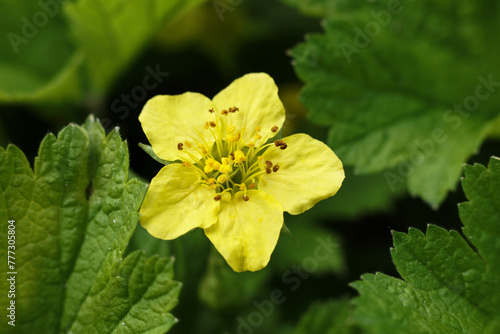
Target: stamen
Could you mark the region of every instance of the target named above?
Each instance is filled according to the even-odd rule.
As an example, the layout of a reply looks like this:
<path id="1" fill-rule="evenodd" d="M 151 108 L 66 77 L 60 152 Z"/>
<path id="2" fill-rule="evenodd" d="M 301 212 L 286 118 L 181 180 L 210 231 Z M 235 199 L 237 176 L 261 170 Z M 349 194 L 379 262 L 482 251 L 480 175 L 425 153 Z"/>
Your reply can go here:
<path id="1" fill-rule="evenodd" d="M 271 174 L 271 168 L 266 168 L 265 170 L 267 174 Z"/>
<path id="2" fill-rule="evenodd" d="M 191 163 L 187 161 L 183 161 L 182 164 L 183 167 L 193 167 L 192 163 Z"/>
<path id="3" fill-rule="evenodd" d="M 278 132 L 279 129 L 278 126 L 274 125 L 271 129 L 272 132 L 274 133 Z"/>
<path id="4" fill-rule="evenodd" d="M 221 115 L 227 116 L 229 112 L 227 112 L 229 111 L 225 109 L 221 111 Z"/>
<path id="5" fill-rule="evenodd" d="M 234 112 L 239 111 L 239 108 L 237 107 L 230 107 L 229 110 L 230 113 L 236 113 Z"/>
<path id="6" fill-rule="evenodd" d="M 207 182 L 210 187 L 210 188 L 215 189 L 216 189 L 216 183 L 215 185 L 216 180 L 213 178 L 209 178 L 208 177 Z"/>
<path id="7" fill-rule="evenodd" d="M 273 172 L 277 172 L 279 169 L 279 165 L 275 165 L 273 168 Z"/>
<path id="8" fill-rule="evenodd" d="M 216 201 L 220 201 L 222 197 L 221 195 L 218 195 L 214 197 L 215 202 Z"/>
<path id="9" fill-rule="evenodd" d="M 253 189 L 257 187 L 255 183 L 253 182 L 251 182 L 248 187 L 248 189 Z"/>
<path id="10" fill-rule="evenodd" d="M 218 176 L 217 181 L 217 182 L 221 184 L 225 183 L 228 179 L 228 175 L 226 174 L 222 174 Z"/>
<path id="11" fill-rule="evenodd" d="M 283 150 L 287 148 L 287 144 L 282 140 L 276 140 L 274 144 L 275 144 L 276 147 L 278 147 Z"/>
<path id="12" fill-rule="evenodd" d="M 243 182 L 239 187 L 239 188 L 241 191 L 245 191 L 247 188 L 245 184 Z"/>
<path id="13" fill-rule="evenodd" d="M 244 201 L 248 201 L 249 199 L 249 197 L 248 196 L 244 196 L 242 197 Z"/>
<path id="14" fill-rule="evenodd" d="M 240 150 L 236 150 L 234 153 L 234 160 L 236 163 L 240 163 L 246 160 L 245 154 Z"/>
<path id="15" fill-rule="evenodd" d="M 211 107 L 208 111 L 211 113 L 214 113 L 214 109 L 212 108 Z"/>
<path id="16" fill-rule="evenodd" d="M 181 143 L 178 143 L 177 146 L 178 150 L 182 150 L 181 151 L 183 150 L 183 145 L 185 144 Z"/>
<path id="17" fill-rule="evenodd" d="M 268 160 L 264 163 L 266 164 L 266 168 L 272 168 L 273 165 L 271 161 Z"/>
<path id="18" fill-rule="evenodd" d="M 210 121 L 209 124 L 210 127 L 215 128 L 216 127 L 216 123 L 214 121 Z"/>
<path id="19" fill-rule="evenodd" d="M 185 142 L 186 147 L 191 148 L 192 146 L 191 141 L 190 143 L 187 139 Z"/>

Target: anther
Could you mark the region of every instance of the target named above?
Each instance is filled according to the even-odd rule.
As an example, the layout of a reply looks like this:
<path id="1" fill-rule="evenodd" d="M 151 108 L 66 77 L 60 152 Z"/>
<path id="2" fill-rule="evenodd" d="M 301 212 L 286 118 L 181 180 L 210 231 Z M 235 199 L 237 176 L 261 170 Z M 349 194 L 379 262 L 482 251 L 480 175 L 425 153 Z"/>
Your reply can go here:
<path id="1" fill-rule="evenodd" d="M 208 110 L 210 113 L 214 113 L 214 109 L 212 108 Z"/>
<path id="2" fill-rule="evenodd" d="M 267 160 L 266 162 L 265 160 L 266 168 L 271 168 L 273 165 L 271 161 Z"/>
<path id="3" fill-rule="evenodd" d="M 236 113 L 234 112 L 239 111 L 239 108 L 237 107 L 230 107 L 229 110 L 230 113 Z"/>
<path id="4" fill-rule="evenodd" d="M 225 110 L 225 109 L 221 111 L 221 114 L 225 116 L 227 116 L 229 112 L 227 111 L 229 110 Z"/>
<path id="5" fill-rule="evenodd" d="M 220 201 L 222 197 L 221 195 L 218 195 L 214 197 L 215 202 L 216 201 Z"/>
<path id="6" fill-rule="evenodd" d="M 252 182 L 248 185 L 248 189 L 252 189 L 256 188 L 256 184 Z"/>
<path id="7" fill-rule="evenodd" d="M 279 129 L 278 126 L 274 125 L 271 129 L 272 132 L 274 133 L 278 132 Z"/>
<path id="8" fill-rule="evenodd" d="M 225 183 L 228 179 L 228 175 L 226 174 L 222 174 L 218 176 L 217 181 L 217 182 L 221 184 Z"/>
<path id="9" fill-rule="evenodd" d="M 283 150 L 287 148 L 287 144 L 282 140 L 276 140 L 275 142 L 275 146 L 278 147 Z"/>
<path id="10" fill-rule="evenodd" d="M 190 162 L 186 161 L 183 161 L 182 164 L 183 167 L 191 167 L 193 166 Z"/>
<path id="11" fill-rule="evenodd" d="M 248 196 L 244 196 L 242 197 L 244 201 L 248 201 L 249 199 L 249 197 Z"/>
<path id="12" fill-rule="evenodd" d="M 193 147 L 192 146 L 191 142 L 190 142 L 186 140 L 185 143 L 185 145 L 189 148 Z"/>
<path id="13" fill-rule="evenodd" d="M 279 165 L 275 165 L 273 168 L 273 172 L 277 172 L 279 169 Z"/>
<path id="14" fill-rule="evenodd" d="M 266 168 L 265 170 L 267 174 L 271 174 L 272 170 L 271 172 L 271 168 Z"/>
<path id="15" fill-rule="evenodd" d="M 216 123 L 214 121 L 210 121 L 209 124 L 210 127 L 215 128 L 216 127 Z"/>
<path id="16" fill-rule="evenodd" d="M 178 143 L 177 146 L 178 150 L 183 150 L 183 143 Z"/>

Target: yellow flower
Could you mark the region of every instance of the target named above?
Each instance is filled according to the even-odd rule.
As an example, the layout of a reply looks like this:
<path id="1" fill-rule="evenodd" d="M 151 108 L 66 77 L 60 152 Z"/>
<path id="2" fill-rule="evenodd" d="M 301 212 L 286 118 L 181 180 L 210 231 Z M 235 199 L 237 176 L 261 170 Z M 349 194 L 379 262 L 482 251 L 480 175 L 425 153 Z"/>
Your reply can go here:
<path id="1" fill-rule="evenodd" d="M 319 201 L 334 195 L 339 189 L 344 178 L 344 173 L 341 161 L 325 144 L 305 134 L 297 134 L 281 139 L 275 138 L 285 119 L 285 110 L 278 96 L 278 90 L 272 78 L 263 73 L 252 73 L 236 80 L 210 100 L 202 94 L 189 92 L 179 95 L 157 96 L 148 101 L 139 117 L 142 126 L 157 156 L 172 163 L 163 167 L 152 181 L 141 209 L 141 224 L 155 237 L 168 240 L 176 238 L 195 228 L 203 228 L 206 235 L 235 271 L 258 271 L 266 266 L 275 247 L 283 224 L 283 210 L 293 214 L 299 214 L 310 208 Z"/>

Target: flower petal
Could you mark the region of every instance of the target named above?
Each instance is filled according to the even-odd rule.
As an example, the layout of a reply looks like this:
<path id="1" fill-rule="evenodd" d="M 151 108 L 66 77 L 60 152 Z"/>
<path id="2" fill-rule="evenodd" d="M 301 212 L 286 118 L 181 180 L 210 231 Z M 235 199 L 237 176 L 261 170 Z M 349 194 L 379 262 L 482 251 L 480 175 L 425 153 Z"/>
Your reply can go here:
<path id="1" fill-rule="evenodd" d="M 218 223 L 205 230 L 207 236 L 233 269 L 238 272 L 260 270 L 266 266 L 275 247 L 283 224 L 283 211 L 279 203 L 269 195 L 261 191 L 253 190 L 247 192 L 248 201 L 243 201 L 243 192 L 237 192 L 231 200 L 226 202 L 222 201 L 220 209 Z"/>
<path id="2" fill-rule="evenodd" d="M 343 164 L 330 148 L 320 141 L 316 140 L 305 134 L 297 134 L 281 139 L 287 144 L 287 148 L 282 150 L 274 145 L 263 154 L 263 161 L 270 161 L 275 165 L 279 165 L 278 171 L 262 175 L 258 185 L 259 189 L 273 196 L 283 206 L 284 210 L 292 214 L 299 214 L 307 210 L 320 201 L 336 194 L 341 185 L 344 178 Z"/>
<path id="3" fill-rule="evenodd" d="M 232 124 L 239 128 L 245 124 L 247 129 L 243 134 L 243 138 L 244 142 L 254 141 L 255 127 L 261 126 L 261 134 L 265 139 L 268 134 L 270 138 L 276 135 L 270 131 L 273 126 L 281 127 L 285 119 L 285 111 L 282 103 L 278 95 L 278 89 L 273 79 L 268 75 L 264 73 L 250 73 L 233 81 L 229 86 L 216 95 L 213 99 L 213 103 L 218 111 L 232 107 L 238 107 L 239 111 L 230 116 Z"/>
<path id="4" fill-rule="evenodd" d="M 140 211 L 140 221 L 142 226 L 152 235 L 157 238 L 169 240 L 184 234 L 196 227 L 206 228 L 217 222 L 217 213 L 219 209 L 219 202 L 213 200 L 215 191 L 207 186 L 195 183 L 199 178 L 193 168 L 185 167 L 179 164 L 175 163 L 163 167 L 151 183 Z"/>
<path id="5" fill-rule="evenodd" d="M 208 110 L 213 107 L 212 102 L 208 98 L 201 94 L 197 93 L 188 92 L 180 95 L 164 95 L 156 96 L 149 100 L 144 107 L 139 117 L 143 129 L 156 155 L 162 159 L 170 161 L 179 160 L 186 160 L 187 155 L 178 150 L 177 144 L 188 140 L 192 142 L 202 142 L 202 138 L 210 144 L 214 142 L 214 139 L 209 131 L 204 130 L 204 123 L 213 119 Z"/>

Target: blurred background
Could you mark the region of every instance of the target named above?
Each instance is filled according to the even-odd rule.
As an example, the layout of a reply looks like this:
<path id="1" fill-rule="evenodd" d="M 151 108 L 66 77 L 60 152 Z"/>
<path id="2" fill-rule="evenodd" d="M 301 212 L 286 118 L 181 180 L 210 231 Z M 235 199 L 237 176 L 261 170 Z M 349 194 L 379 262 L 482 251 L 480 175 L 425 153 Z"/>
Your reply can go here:
<path id="1" fill-rule="evenodd" d="M 425 58 L 440 57 L 441 64 L 448 59 L 439 52 L 433 53 L 432 44 L 414 39 L 423 56 L 407 58 L 388 36 L 401 29 L 420 36 L 436 33 L 440 14 L 445 19 L 448 12 L 461 17 L 465 32 L 447 30 L 446 18 L 433 43 L 439 43 L 467 62 L 471 59 L 481 65 L 498 55 L 498 45 L 486 53 L 473 34 L 487 38 L 468 15 L 472 12 L 483 18 L 489 15 L 477 8 L 440 5 L 432 15 L 417 7 L 393 18 L 388 32 L 373 33 L 373 50 L 385 48 L 381 54 L 360 47 L 364 42 L 362 33 L 356 43 L 357 25 L 370 29 L 364 22 L 377 22 L 365 2 L 350 9 L 345 1 L 267 1 L 263 0 L 217 1 L 168 1 L 164 5 L 151 1 L 141 5 L 129 5 L 135 1 L 112 1 L 97 9 L 91 1 L 16 2 L 1 0 L 3 13 L 0 26 L 3 36 L 0 54 L 0 145 L 13 144 L 21 148 L 33 163 L 39 143 L 48 132 L 56 133 L 70 122 L 82 124 L 90 113 L 99 118 L 107 132 L 118 126 L 122 137 L 127 140 L 130 152 L 130 167 L 135 176 L 149 182 L 162 167 L 139 148 L 138 143 L 148 143 L 137 118 L 147 100 L 158 94 L 178 94 L 191 90 L 212 97 L 236 78 L 251 72 L 265 72 L 274 77 L 287 112 L 284 135 L 303 132 L 328 143 L 345 163 L 346 179 L 338 194 L 299 216 L 285 215 L 285 222 L 291 234 L 283 233 L 268 267 L 258 273 L 233 273 L 200 231 L 194 231 L 172 242 L 155 240 L 139 226 L 129 246 L 130 250 L 145 249 L 149 254 L 174 255 L 176 259 L 175 278 L 184 283 L 178 306 L 172 312 L 179 320 L 170 333 L 293 333 L 299 318 L 314 302 L 354 297 L 357 292 L 348 285 L 365 273 L 381 272 L 398 277 L 390 256 L 391 230 L 406 232 L 410 226 L 425 231 L 428 222 L 453 230 L 462 228 L 456 204 L 465 200 L 456 176 L 452 181 L 455 186 L 436 202 L 423 200 L 420 193 L 408 190 L 405 182 L 391 188 L 384 171 L 398 169 L 396 161 L 378 170 L 363 171 L 352 161 L 375 158 L 362 153 L 338 151 L 331 133 L 336 124 L 314 115 L 316 108 L 323 108 L 341 123 L 348 118 L 336 114 L 336 101 L 316 107 L 307 92 L 302 92 L 305 82 L 313 87 L 324 82 L 306 74 L 304 59 L 326 76 L 330 70 L 342 73 L 347 67 L 345 52 L 356 58 L 350 70 L 358 80 L 392 80 L 395 87 L 418 81 L 397 70 L 399 66 L 412 69 L 412 76 L 424 76 L 439 64 Z M 478 139 L 472 154 L 464 153 L 466 162 L 487 164 L 490 156 L 498 153 L 498 127 L 490 125 L 494 129 Z M 323 63 L 311 48 L 303 52 L 296 45 L 313 42 L 326 31 L 328 42 L 338 46 L 347 35 L 352 43 L 331 53 L 332 63 Z M 251 316 L 276 288 L 283 291 L 285 300 L 260 320 Z M 304 271 L 317 248 L 323 244 L 320 240 L 332 240 L 336 247 L 329 258 Z M 372 57 L 385 56 L 382 62 L 402 77 L 360 73 L 372 71 Z M 466 77 L 471 84 L 460 92 L 461 99 L 443 99 L 441 112 L 464 99 L 463 91 L 473 93 L 478 81 L 475 77 Z M 477 119 L 477 124 L 485 124 L 498 117 L 497 91 L 490 118 Z M 459 54 L 460 38 L 469 38 L 477 44 Z M 372 100 L 373 112 L 390 114 L 387 101 L 382 108 Z M 474 72 L 478 76 L 498 73 L 498 64 L 495 68 Z M 359 115 L 363 115 L 366 104 L 353 102 Z M 387 8 L 387 3 L 374 1 L 376 8 Z M 431 78 L 421 84 L 435 87 Z M 249 321 L 260 325 L 244 329 Z M 458 69 L 451 69 L 458 76 L 466 76 Z M 456 88 L 448 85 L 444 95 Z M 387 130 L 386 140 L 395 140 Z M 381 20 L 378 27 L 386 28 Z M 349 86 L 340 80 L 339 85 Z"/>

